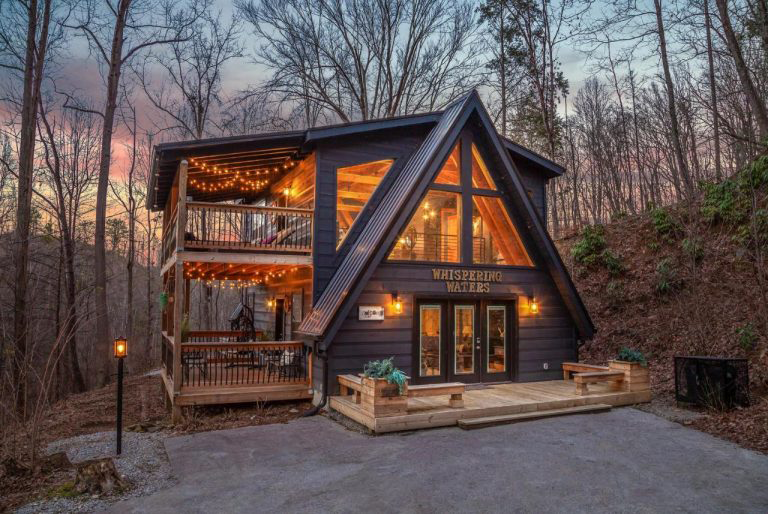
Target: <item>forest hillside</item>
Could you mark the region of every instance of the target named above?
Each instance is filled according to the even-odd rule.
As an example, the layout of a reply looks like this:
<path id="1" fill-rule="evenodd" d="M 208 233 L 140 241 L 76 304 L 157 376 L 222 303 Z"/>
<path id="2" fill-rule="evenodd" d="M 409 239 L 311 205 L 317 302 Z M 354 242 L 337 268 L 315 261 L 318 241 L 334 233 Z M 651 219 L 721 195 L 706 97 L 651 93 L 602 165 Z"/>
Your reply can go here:
<path id="1" fill-rule="evenodd" d="M 632 216 L 621 216 L 608 224 L 588 226 L 579 233 L 559 240 L 558 245 L 597 328 L 597 335 L 580 349 L 580 360 L 602 364 L 625 346 L 642 351 L 650 363 L 652 387 L 657 398 L 670 400 L 674 391 L 673 356 L 678 355 L 748 357 L 753 407 L 737 414 L 756 423 L 761 444 L 752 444 L 768 450 L 768 307 L 766 286 L 768 271 L 768 156 L 763 156 L 739 173 L 720 183 L 704 184 L 702 195 L 697 202 L 680 204 Z M 751 423 L 745 423 L 744 430 L 752 430 Z M 722 422 L 734 423 L 733 415 Z"/>

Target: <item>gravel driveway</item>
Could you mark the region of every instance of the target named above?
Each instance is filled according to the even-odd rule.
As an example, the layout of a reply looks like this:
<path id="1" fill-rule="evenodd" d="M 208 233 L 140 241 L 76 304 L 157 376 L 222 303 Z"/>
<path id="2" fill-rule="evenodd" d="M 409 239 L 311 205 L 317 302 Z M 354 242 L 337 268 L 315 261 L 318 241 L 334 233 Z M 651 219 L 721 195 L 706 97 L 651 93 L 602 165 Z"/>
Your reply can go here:
<path id="1" fill-rule="evenodd" d="M 324 417 L 316 417 L 283 424 L 196 434 L 166 440 L 166 448 L 178 483 L 148 497 L 136 498 L 114 505 L 113 512 L 189 513 L 232 512 L 627 512 L 768 512 L 768 458 L 708 435 L 629 407 L 601 414 L 562 417 L 472 431 L 449 428 L 373 437 L 350 431 Z"/>

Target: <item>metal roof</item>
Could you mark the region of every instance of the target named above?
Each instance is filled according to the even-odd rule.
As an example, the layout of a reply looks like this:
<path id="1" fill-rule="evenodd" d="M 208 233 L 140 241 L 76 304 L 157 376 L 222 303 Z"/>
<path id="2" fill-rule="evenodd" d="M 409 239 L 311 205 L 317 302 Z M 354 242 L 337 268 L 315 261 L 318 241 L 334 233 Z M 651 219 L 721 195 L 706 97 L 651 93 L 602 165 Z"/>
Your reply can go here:
<path id="1" fill-rule="evenodd" d="M 436 125 L 427 136 L 417 151 L 412 155 L 395 182 L 371 216 L 351 250 L 345 257 L 310 313 L 302 322 L 298 328 L 298 332 L 314 336 L 322 336 L 341 305 L 360 278 L 361 273 L 369 264 L 376 249 L 382 246 L 381 241 L 390 227 L 392 221 L 405 206 L 408 200 L 413 200 L 414 190 L 430 164 L 437 162 L 437 154 L 448 133 L 454 126 L 464 105 L 474 92 L 450 105 L 442 114 Z"/>
<path id="2" fill-rule="evenodd" d="M 213 153 L 220 154 L 246 152 L 256 153 L 260 150 L 270 150 L 272 160 L 293 158 L 311 150 L 313 145 L 322 139 L 359 135 L 378 131 L 399 129 L 421 125 L 433 125 L 439 122 L 448 109 L 441 111 L 372 120 L 353 122 L 310 129 L 184 141 L 158 144 L 154 147 L 150 190 L 147 196 L 147 208 L 152 210 L 161 209 L 165 204 L 180 161 L 196 157 L 205 157 Z M 524 159 L 551 179 L 560 175 L 566 170 L 554 162 L 504 137 L 505 147 L 516 157 Z M 204 199 L 211 201 L 219 201 L 226 198 L 210 195 Z M 263 166 L 273 165 L 264 161 Z"/>
<path id="3" fill-rule="evenodd" d="M 384 256 L 405 221 L 397 221 L 399 212 L 412 212 L 439 166 L 447 155 L 471 113 L 476 112 L 511 179 L 513 198 L 527 219 L 533 238 L 544 258 L 548 269 L 583 337 L 592 337 L 594 326 L 578 293 L 552 241 L 532 205 L 506 147 L 493 126 L 476 90 L 448 106 L 418 149 L 406 164 L 397 180 L 386 193 L 350 251 L 337 269 L 312 310 L 298 328 L 298 332 L 311 336 L 324 338 L 324 345 L 329 345 L 338 328 L 367 281 Z"/>

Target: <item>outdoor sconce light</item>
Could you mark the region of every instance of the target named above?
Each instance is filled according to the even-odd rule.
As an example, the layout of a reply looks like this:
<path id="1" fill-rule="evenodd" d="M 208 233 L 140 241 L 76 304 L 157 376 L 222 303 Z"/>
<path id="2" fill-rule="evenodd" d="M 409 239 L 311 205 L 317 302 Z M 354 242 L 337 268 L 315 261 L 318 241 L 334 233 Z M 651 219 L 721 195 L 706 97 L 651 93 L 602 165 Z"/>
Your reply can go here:
<path id="1" fill-rule="evenodd" d="M 276 304 L 276 303 L 274 298 L 268 298 L 266 304 L 267 308 L 270 309 L 274 308 Z"/>
<path id="2" fill-rule="evenodd" d="M 283 192 L 284 196 L 289 197 L 291 196 L 291 191 L 290 187 L 285 187 L 283 190 Z"/>
<path id="3" fill-rule="evenodd" d="M 403 304 L 402 300 L 398 295 L 396 292 L 392 294 L 392 303 L 394 311 L 398 314 L 402 313 L 403 308 Z"/>
<path id="4" fill-rule="evenodd" d="M 538 314 L 539 312 L 539 305 L 537 301 L 533 295 L 529 299 L 529 309 L 531 314 Z"/>
<path id="5" fill-rule="evenodd" d="M 124 338 L 115 338 L 113 348 L 115 358 L 119 358 L 121 359 L 127 357 L 127 340 Z"/>

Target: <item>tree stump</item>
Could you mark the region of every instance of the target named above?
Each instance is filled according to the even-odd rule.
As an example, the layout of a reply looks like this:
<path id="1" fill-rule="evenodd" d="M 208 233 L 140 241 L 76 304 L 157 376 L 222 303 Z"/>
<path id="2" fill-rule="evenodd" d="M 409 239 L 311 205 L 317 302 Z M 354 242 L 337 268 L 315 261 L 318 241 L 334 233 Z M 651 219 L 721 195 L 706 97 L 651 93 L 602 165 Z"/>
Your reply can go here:
<path id="1" fill-rule="evenodd" d="M 99 494 L 111 493 L 117 489 L 121 489 L 127 486 L 127 484 L 118 473 L 112 459 L 110 458 L 103 458 L 89 460 L 76 464 L 76 470 L 75 489 L 78 493 Z"/>

